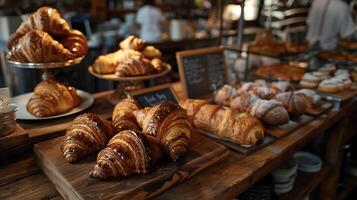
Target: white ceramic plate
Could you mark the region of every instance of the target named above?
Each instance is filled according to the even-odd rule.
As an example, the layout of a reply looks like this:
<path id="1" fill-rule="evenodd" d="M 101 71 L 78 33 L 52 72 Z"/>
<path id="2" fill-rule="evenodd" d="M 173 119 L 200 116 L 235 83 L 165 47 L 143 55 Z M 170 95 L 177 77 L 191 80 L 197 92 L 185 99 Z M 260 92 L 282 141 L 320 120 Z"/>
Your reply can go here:
<path id="1" fill-rule="evenodd" d="M 33 115 L 27 111 L 26 106 L 26 105 L 28 101 L 32 95 L 32 93 L 27 93 L 22 95 L 16 96 L 11 99 L 11 102 L 19 107 L 19 109 L 16 113 L 16 119 L 23 120 L 42 120 L 59 118 L 71 115 L 82 111 L 88 108 L 94 103 L 94 99 L 91 95 L 91 94 L 81 90 L 77 90 L 77 93 L 81 100 L 80 104 L 79 105 L 68 112 L 58 115 L 40 118 Z"/>

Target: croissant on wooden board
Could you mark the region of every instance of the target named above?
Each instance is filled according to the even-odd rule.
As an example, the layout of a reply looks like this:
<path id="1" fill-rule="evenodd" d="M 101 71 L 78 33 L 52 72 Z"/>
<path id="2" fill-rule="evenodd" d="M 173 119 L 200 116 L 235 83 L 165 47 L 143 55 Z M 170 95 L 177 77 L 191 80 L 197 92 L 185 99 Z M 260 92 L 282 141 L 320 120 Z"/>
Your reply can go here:
<path id="1" fill-rule="evenodd" d="M 255 145 L 263 140 L 264 136 L 264 127 L 257 119 L 246 113 L 242 113 L 234 112 L 232 109 L 223 107 L 217 105 L 211 104 L 204 100 L 200 100 L 186 99 L 187 100 L 180 101 L 180 105 L 186 110 L 188 115 L 191 119 L 196 128 L 212 132 L 220 136 L 224 137 L 228 137 L 238 143 L 242 145 Z"/>
<path id="2" fill-rule="evenodd" d="M 119 132 L 125 130 L 141 130 L 141 128 L 137 122 L 135 116 L 133 115 L 133 111 L 139 110 L 139 106 L 136 100 L 132 98 L 125 98 L 116 105 L 114 109 L 112 117 L 113 123 L 114 129 L 115 127 L 115 132 Z"/>
<path id="3" fill-rule="evenodd" d="M 290 114 L 294 116 L 299 116 L 305 113 L 305 103 L 301 97 L 293 92 L 284 92 L 276 95 L 274 99 L 281 103 L 287 110 L 289 113 Z"/>
<path id="4" fill-rule="evenodd" d="M 155 164 L 159 160 L 161 156 L 161 151 L 160 146 L 155 139 L 152 138 L 145 134 L 144 134 L 137 130 L 125 130 L 116 134 L 109 142 L 107 146 L 102 150 L 98 153 L 96 164 L 94 168 L 90 173 L 91 178 L 104 179 L 111 177 L 115 177 L 128 176 L 134 174 L 146 174 Z"/>
<path id="5" fill-rule="evenodd" d="M 140 57 L 143 55 L 139 52 L 134 50 L 129 49 L 127 50 L 120 50 L 104 55 L 99 56 L 95 61 L 93 65 L 94 71 L 101 74 L 110 74 L 115 73 L 116 69 L 118 65 L 133 57 Z"/>
<path id="6" fill-rule="evenodd" d="M 275 100 L 269 100 L 259 99 L 258 97 L 247 92 L 241 92 L 239 96 L 234 98 L 231 102 L 230 107 L 234 109 L 238 110 L 238 112 L 246 112 L 257 118 L 264 124 L 275 126 L 284 124 L 289 121 L 289 115 L 287 111 L 280 103 Z"/>
<path id="7" fill-rule="evenodd" d="M 84 157 L 92 154 L 102 149 L 107 145 L 108 141 L 112 138 L 114 133 L 113 128 L 110 122 L 94 114 L 90 113 L 87 113 L 80 115 L 74 119 L 70 127 L 66 131 L 65 137 L 61 147 L 65 160 L 71 163 L 77 162 L 79 160 Z"/>
<path id="8" fill-rule="evenodd" d="M 67 86 L 63 84 L 53 80 L 46 80 L 41 82 L 35 87 L 34 92 L 32 96 L 27 103 L 27 110 L 32 114 L 37 117 L 44 117 L 56 115 L 64 113 L 75 107 L 79 104 L 80 100 L 74 87 Z"/>
<path id="9" fill-rule="evenodd" d="M 155 72 L 155 70 L 153 66 L 150 62 L 150 61 L 144 58 L 140 57 L 131 57 L 124 62 L 117 65 L 115 74 L 120 77 L 124 77 L 139 76 L 144 75 L 151 74 Z"/>
<path id="10" fill-rule="evenodd" d="M 163 150 L 173 161 L 177 161 L 183 158 L 184 155 L 188 150 L 190 146 L 192 129 L 191 124 L 185 110 L 178 105 L 173 103 L 167 102 L 163 102 L 165 103 L 158 104 L 152 107 L 145 108 L 138 111 L 134 111 L 135 116 L 144 133 L 156 139 L 160 144 Z"/>
<path id="11" fill-rule="evenodd" d="M 40 30 L 46 32 L 50 35 L 55 38 L 63 38 L 67 37 L 70 33 L 70 27 L 68 23 L 61 17 L 60 13 L 56 9 L 48 7 L 41 7 L 24 21 L 17 30 L 17 31 L 10 36 L 8 44 L 8 48 L 11 49 L 19 40 L 23 36 L 28 32 L 32 30 Z"/>
<path id="12" fill-rule="evenodd" d="M 12 47 L 11 51 L 10 51 L 8 59 L 11 60 L 25 62 L 43 63 L 46 62 L 57 62 L 69 60 L 74 59 L 76 56 L 67 49 L 60 43 L 52 38 L 48 33 L 38 30 L 32 30 L 27 32 L 24 36 L 20 38 L 16 45 Z"/>
<path id="13" fill-rule="evenodd" d="M 146 45 L 146 43 L 143 39 L 139 38 L 136 37 L 131 35 L 132 36 L 129 36 L 124 40 L 119 43 L 119 47 L 122 49 L 130 49 L 139 51 L 143 49 Z"/>

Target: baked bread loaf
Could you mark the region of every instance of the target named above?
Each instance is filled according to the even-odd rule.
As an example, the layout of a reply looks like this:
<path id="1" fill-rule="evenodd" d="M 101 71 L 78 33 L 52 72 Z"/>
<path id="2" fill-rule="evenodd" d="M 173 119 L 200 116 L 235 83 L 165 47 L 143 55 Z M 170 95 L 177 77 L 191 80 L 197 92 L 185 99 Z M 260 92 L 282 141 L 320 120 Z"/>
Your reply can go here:
<path id="1" fill-rule="evenodd" d="M 112 116 L 113 125 L 115 129 L 115 132 L 120 132 L 124 130 L 141 130 L 140 126 L 138 124 L 134 115 L 133 114 L 134 111 L 139 110 L 139 106 L 136 100 L 130 97 L 122 100 L 115 106 Z"/>
<path id="2" fill-rule="evenodd" d="M 149 45 L 151 46 L 147 46 L 141 51 L 144 57 L 150 60 L 154 59 L 155 58 L 161 58 L 162 54 L 161 53 L 158 49 L 153 46 Z"/>
<path id="3" fill-rule="evenodd" d="M 257 118 L 264 124 L 275 126 L 278 125 L 283 125 L 289 121 L 289 115 L 286 109 L 279 103 L 275 100 L 268 100 L 260 99 L 256 96 L 246 92 L 242 92 L 240 95 L 232 100 L 230 106 L 232 109 L 236 109 L 239 112 L 244 112 L 248 113 Z"/>
<path id="4" fill-rule="evenodd" d="M 119 43 L 119 47 L 122 49 L 130 49 L 138 51 L 140 51 L 146 46 L 146 42 L 143 40 L 134 36 L 128 36 L 126 39 Z"/>
<path id="5" fill-rule="evenodd" d="M 65 160 L 71 163 L 77 162 L 79 160 L 84 157 L 92 154 L 104 148 L 112 137 L 114 133 L 112 126 L 110 122 L 94 114 L 90 113 L 86 113 L 79 116 L 74 119 L 71 125 L 66 131 L 65 137 L 61 147 Z"/>
<path id="6" fill-rule="evenodd" d="M 321 100 L 321 96 L 314 91 L 309 89 L 301 89 L 295 92 L 296 96 L 297 95 L 304 101 L 305 107 L 310 108 L 312 108 L 316 106 Z"/>
<path id="7" fill-rule="evenodd" d="M 289 82 L 285 81 L 279 81 L 277 82 L 273 82 L 272 85 L 272 89 L 276 92 L 274 93 L 278 93 L 292 91 L 294 90 L 294 86 Z"/>
<path id="8" fill-rule="evenodd" d="M 11 51 L 10 51 L 8 59 L 10 60 L 24 62 L 42 63 L 49 62 L 57 62 L 69 60 L 74 59 L 75 55 L 67 49 L 60 43 L 52 38 L 48 33 L 38 30 L 32 30 L 28 32 L 16 42 L 16 45 L 12 47 Z"/>
<path id="9" fill-rule="evenodd" d="M 191 135 L 192 131 L 191 124 L 187 115 L 185 111 L 179 105 L 168 102 L 163 102 L 165 103 L 158 104 L 152 107 L 148 107 L 138 111 L 133 112 L 139 124 L 142 128 L 142 131 L 149 136 L 155 138 L 160 144 L 165 154 L 169 156 L 173 161 L 177 161 L 182 159 L 184 155 L 188 150 L 190 146 L 191 142 Z"/>
<path id="10" fill-rule="evenodd" d="M 236 142 L 241 145 L 255 145 L 261 142 L 264 138 L 264 128 L 260 122 L 255 118 L 251 116 L 246 113 L 239 113 L 235 112 L 231 109 L 211 104 L 204 100 L 200 100 L 186 99 L 187 100 L 180 101 L 180 105 L 186 110 L 188 115 L 192 120 L 194 125 L 199 129 L 212 132 L 220 136 L 230 138 Z"/>
<path id="11" fill-rule="evenodd" d="M 67 37 L 70 33 L 70 27 L 68 23 L 61 17 L 60 13 L 56 9 L 48 7 L 41 7 L 34 13 L 25 20 L 16 31 L 10 36 L 8 44 L 8 48 L 11 49 L 19 40 L 23 36 L 28 32 L 32 30 L 39 30 L 47 33 L 56 39 L 63 38 Z"/>
<path id="12" fill-rule="evenodd" d="M 117 133 L 109 142 L 107 146 L 102 150 L 98 153 L 96 164 L 90 174 L 91 178 L 104 179 L 111 177 L 129 176 L 133 174 L 146 174 L 156 163 L 160 159 L 161 155 L 160 145 L 153 139 L 144 134 L 139 131 L 135 130 L 124 130 L 124 131 Z"/>
<path id="13" fill-rule="evenodd" d="M 81 100 L 78 96 L 74 87 L 67 86 L 63 84 L 53 80 L 46 80 L 41 82 L 35 87 L 33 95 L 29 100 L 27 104 L 27 110 L 33 115 L 37 117 L 46 117 L 61 114 L 66 112 L 77 106 Z"/>
<path id="14" fill-rule="evenodd" d="M 249 92 L 250 93 L 257 96 L 262 99 L 271 99 L 276 95 L 276 91 L 270 88 L 266 87 L 254 87 L 250 89 Z"/>
<path id="15" fill-rule="evenodd" d="M 280 93 L 275 96 L 275 99 L 283 105 L 287 110 L 289 114 L 296 117 L 301 115 L 304 114 L 305 110 L 305 104 L 303 99 L 298 95 L 297 95 L 293 92 L 282 92 L 284 93 Z"/>
<path id="16" fill-rule="evenodd" d="M 132 57 L 117 65 L 115 74 L 120 77 L 126 77 L 139 76 L 151 74 L 155 72 L 155 70 L 153 66 L 150 62 L 150 61 L 144 58 L 140 57 Z"/>
<path id="17" fill-rule="evenodd" d="M 133 57 L 140 57 L 143 55 L 139 52 L 134 50 L 129 49 L 127 50 L 119 50 L 115 52 L 104 55 L 99 56 L 95 61 L 93 65 L 93 68 L 96 73 L 103 74 L 110 74 L 115 73 L 116 69 L 118 65 Z"/>

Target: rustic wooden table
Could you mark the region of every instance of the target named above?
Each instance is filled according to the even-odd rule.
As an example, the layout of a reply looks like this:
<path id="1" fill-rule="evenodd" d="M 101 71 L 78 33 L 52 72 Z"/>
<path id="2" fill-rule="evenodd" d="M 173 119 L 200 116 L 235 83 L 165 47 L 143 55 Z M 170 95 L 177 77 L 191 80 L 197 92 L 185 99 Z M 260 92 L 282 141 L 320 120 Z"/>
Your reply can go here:
<path id="1" fill-rule="evenodd" d="M 158 196 L 156 199 L 232 199 L 284 162 L 288 158 L 315 138 L 323 134 L 329 129 L 328 140 L 327 144 L 329 149 L 325 154 L 325 163 L 321 172 L 317 174 L 318 178 L 312 177 L 314 181 L 306 181 L 306 186 L 302 189 L 303 193 L 293 191 L 297 195 L 289 197 L 295 199 L 299 199 L 313 190 L 327 174 L 340 168 L 337 163 L 339 146 L 345 140 L 342 126 L 346 125 L 347 116 L 352 113 L 356 113 L 357 108 L 357 104 L 355 100 L 348 101 L 339 109 L 333 109 L 329 111 L 285 137 L 277 140 L 271 144 L 247 156 L 231 151 L 227 158 L 195 176 L 187 181 L 176 186 L 164 193 Z M 0 199 L 62 199 L 55 187 L 36 164 L 30 151 L 28 153 L 0 162 Z M 28 131 L 30 136 L 36 142 L 60 135 L 65 133 L 63 131 L 74 118 L 74 116 L 58 120 L 32 123 L 30 122 L 19 122 Z M 113 107 L 106 98 L 112 93 L 109 92 L 95 94 L 95 105 L 85 112 L 91 112 L 99 114 L 107 118 L 110 118 Z M 328 191 L 324 195 L 330 195 L 334 191 L 329 191 L 336 181 L 333 177 L 331 181 L 321 186 L 322 191 Z M 176 83 L 172 85 L 179 98 L 182 98 L 182 89 L 180 83 Z M 349 132 L 348 138 L 352 134 Z"/>

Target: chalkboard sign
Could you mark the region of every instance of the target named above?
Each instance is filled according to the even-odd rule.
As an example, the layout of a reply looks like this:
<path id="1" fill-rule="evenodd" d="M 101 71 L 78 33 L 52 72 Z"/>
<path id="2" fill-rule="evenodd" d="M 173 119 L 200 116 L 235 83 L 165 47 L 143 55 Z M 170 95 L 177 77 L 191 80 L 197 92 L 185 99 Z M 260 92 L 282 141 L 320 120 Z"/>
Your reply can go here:
<path id="1" fill-rule="evenodd" d="M 192 50 L 177 52 L 176 56 L 179 68 L 180 78 L 183 84 L 184 93 L 187 98 L 204 98 L 210 96 L 213 92 L 215 90 L 220 87 L 226 83 L 226 69 L 224 60 L 223 49 L 222 47 L 210 47 L 212 48 L 207 48 Z"/>
<path id="2" fill-rule="evenodd" d="M 170 86 L 166 85 L 162 86 L 158 86 L 138 91 L 131 92 L 129 93 L 133 98 L 137 100 L 142 108 L 152 106 L 159 103 L 166 101 L 170 101 L 178 104 L 178 100 L 174 92 Z"/>

